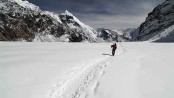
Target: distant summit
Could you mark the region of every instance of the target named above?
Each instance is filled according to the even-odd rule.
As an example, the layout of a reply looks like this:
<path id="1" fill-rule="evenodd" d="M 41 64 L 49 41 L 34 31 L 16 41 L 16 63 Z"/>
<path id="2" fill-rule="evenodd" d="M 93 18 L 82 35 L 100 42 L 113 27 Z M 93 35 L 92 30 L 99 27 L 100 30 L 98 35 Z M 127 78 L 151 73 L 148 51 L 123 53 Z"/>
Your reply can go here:
<path id="1" fill-rule="evenodd" d="M 118 42 L 122 42 L 131 41 L 132 39 L 133 38 L 125 35 L 128 35 L 134 30 L 136 29 L 132 29 L 130 30 L 126 29 L 122 29 L 112 30 L 105 28 L 98 28 L 97 31 L 98 31 L 98 35 L 96 36 L 100 39 L 100 43 L 101 41 L 106 42 L 111 42 L 115 41 Z M 128 30 L 129 31 L 125 31 L 127 30 Z"/>

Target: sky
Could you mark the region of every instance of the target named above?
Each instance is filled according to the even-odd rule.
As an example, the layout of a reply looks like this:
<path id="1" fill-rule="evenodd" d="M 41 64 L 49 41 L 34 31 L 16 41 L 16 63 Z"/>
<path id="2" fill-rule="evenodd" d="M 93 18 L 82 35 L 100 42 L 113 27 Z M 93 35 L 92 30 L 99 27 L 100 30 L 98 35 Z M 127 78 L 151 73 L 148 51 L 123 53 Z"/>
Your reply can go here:
<path id="1" fill-rule="evenodd" d="M 63 11 L 67 10 L 73 14 L 75 16 L 81 21 L 86 24 L 96 29 L 97 28 L 102 28 L 100 27 L 111 29 L 120 29 L 131 28 L 135 28 L 139 27 L 141 23 L 145 21 L 145 17 L 146 18 L 148 13 L 152 11 L 155 7 L 165 1 L 166 0 L 28 0 L 29 2 L 34 4 L 40 7 L 40 9 L 46 11 L 50 11 L 55 12 L 59 14 L 65 12 Z"/>

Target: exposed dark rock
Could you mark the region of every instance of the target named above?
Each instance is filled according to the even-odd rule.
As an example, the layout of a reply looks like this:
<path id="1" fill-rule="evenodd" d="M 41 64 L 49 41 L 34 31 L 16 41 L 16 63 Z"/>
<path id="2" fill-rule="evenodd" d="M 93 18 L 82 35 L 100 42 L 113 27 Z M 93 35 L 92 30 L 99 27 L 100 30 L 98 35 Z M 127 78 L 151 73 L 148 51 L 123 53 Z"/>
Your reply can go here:
<path id="1" fill-rule="evenodd" d="M 54 41 L 61 41 L 60 37 L 66 34 L 70 35 L 69 40 L 69 41 L 74 42 L 79 42 L 86 41 L 93 42 L 97 39 L 93 38 L 90 34 L 87 33 L 95 33 L 95 30 L 94 32 L 91 30 L 85 30 L 89 28 L 83 28 L 78 22 L 74 20 L 74 16 L 71 14 L 72 15 L 68 15 L 66 14 L 67 10 L 64 14 L 59 15 L 54 13 L 55 16 L 60 18 L 61 21 L 56 20 L 53 15 L 52 17 L 51 14 L 53 13 L 49 12 L 50 15 L 46 14 L 42 11 L 40 9 L 36 10 L 19 5 L 17 2 L 8 0 L 2 0 L 4 1 L 0 1 L 1 5 L 3 5 L 4 6 L 0 6 L 0 40 L 3 41 L 18 41 L 22 40 L 29 41 L 33 41 L 37 35 L 39 35 L 45 37 L 47 36 L 45 35 L 51 35 L 56 39 L 58 39 Z M 74 27 L 69 26 L 69 24 L 72 24 Z M 35 6 L 36 8 L 38 7 L 36 6 Z M 42 41 L 44 41 L 43 38 Z"/>
<path id="2" fill-rule="evenodd" d="M 147 16 L 145 23 L 144 21 L 140 26 L 140 29 L 139 34 L 137 38 L 139 40 L 148 40 L 159 34 L 165 29 L 169 28 L 170 26 L 174 25 L 174 1 L 172 0 L 166 0 L 165 2 L 160 5 L 159 4 L 156 8 L 155 7 L 153 11 L 148 14 L 148 18 Z"/>

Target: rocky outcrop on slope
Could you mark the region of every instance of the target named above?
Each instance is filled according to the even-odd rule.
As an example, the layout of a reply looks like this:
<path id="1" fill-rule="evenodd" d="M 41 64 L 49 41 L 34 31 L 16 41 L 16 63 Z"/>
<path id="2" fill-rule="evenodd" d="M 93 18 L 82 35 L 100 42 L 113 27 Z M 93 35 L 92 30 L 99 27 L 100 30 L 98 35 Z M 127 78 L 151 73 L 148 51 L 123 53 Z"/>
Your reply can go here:
<path id="1" fill-rule="evenodd" d="M 160 39 L 165 39 L 165 41 L 172 41 L 174 40 L 174 36 L 173 37 L 172 39 L 172 35 L 174 35 L 174 30 L 174 28 L 172 28 L 174 24 L 174 0 L 166 0 L 165 2 L 160 5 L 157 6 L 153 11 L 148 14 L 148 17 L 147 17 L 145 22 L 140 25 L 140 29 L 139 34 L 137 38 L 138 40 L 142 41 L 146 40 L 157 41 L 163 41 Z M 168 37 L 169 37 L 171 38 L 167 40 Z M 170 30 L 168 29 L 169 27 L 170 29 Z"/>
<path id="2" fill-rule="evenodd" d="M 0 1 L 0 40 L 3 41 L 42 41 L 40 42 L 47 41 L 57 41 L 78 42 L 86 41 L 91 42 L 95 42 L 96 40 L 96 32 L 95 30 L 79 21 L 77 18 L 67 11 L 66 12 L 59 15 L 55 13 L 46 11 L 41 11 L 38 6 L 36 6 L 32 4 L 25 0 L 26 1 L 18 0 L 2 0 L 4 1 Z"/>

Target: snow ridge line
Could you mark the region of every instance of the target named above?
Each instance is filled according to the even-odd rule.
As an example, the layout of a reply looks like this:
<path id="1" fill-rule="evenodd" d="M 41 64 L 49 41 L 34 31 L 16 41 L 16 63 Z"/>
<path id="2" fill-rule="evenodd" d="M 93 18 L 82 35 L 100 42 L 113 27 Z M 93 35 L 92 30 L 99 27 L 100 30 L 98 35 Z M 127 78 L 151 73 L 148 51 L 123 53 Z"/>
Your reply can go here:
<path id="1" fill-rule="evenodd" d="M 92 85 L 98 81 L 99 81 L 99 78 L 103 76 L 104 72 L 104 70 L 107 64 L 111 62 L 111 60 L 113 60 L 111 56 L 106 56 L 96 61 L 92 64 L 81 66 L 77 68 L 75 68 L 74 72 L 73 72 L 64 80 L 59 83 L 56 84 L 50 91 L 47 98 L 86 98 L 84 97 L 88 96 L 86 92 L 88 92 L 88 90 L 91 86 Z M 97 84 L 96 85 L 97 87 Z"/>

